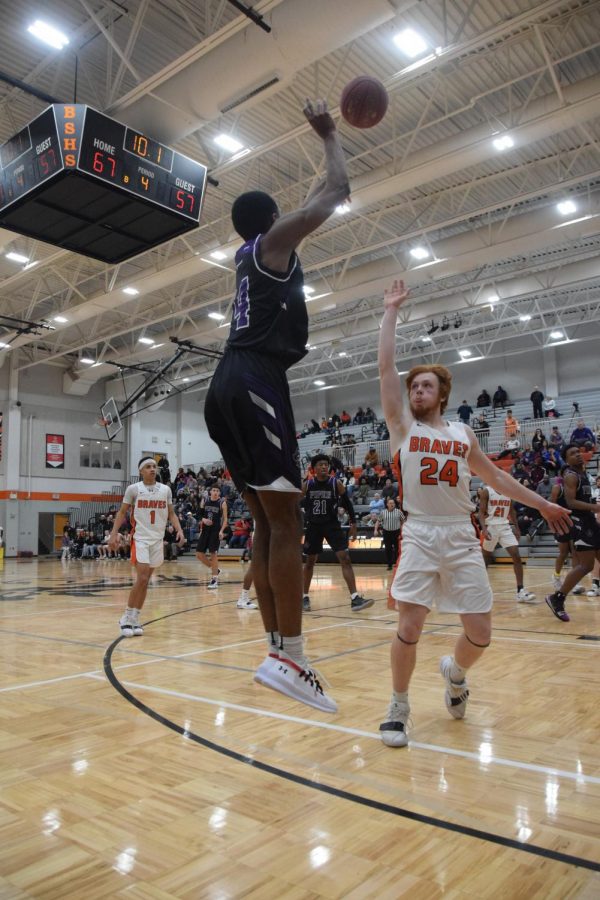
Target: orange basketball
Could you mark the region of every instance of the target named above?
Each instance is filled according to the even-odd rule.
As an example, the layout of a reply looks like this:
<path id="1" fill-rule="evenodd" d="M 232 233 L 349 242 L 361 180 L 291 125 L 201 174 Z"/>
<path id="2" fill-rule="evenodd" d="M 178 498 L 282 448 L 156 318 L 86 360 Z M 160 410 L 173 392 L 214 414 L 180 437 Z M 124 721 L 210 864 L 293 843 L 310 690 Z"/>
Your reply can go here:
<path id="1" fill-rule="evenodd" d="M 365 129 L 373 127 L 382 120 L 387 110 L 389 101 L 388 94 L 383 84 L 376 78 L 362 74 L 349 82 L 344 88 L 341 96 L 340 107 L 343 118 L 354 127 Z"/>

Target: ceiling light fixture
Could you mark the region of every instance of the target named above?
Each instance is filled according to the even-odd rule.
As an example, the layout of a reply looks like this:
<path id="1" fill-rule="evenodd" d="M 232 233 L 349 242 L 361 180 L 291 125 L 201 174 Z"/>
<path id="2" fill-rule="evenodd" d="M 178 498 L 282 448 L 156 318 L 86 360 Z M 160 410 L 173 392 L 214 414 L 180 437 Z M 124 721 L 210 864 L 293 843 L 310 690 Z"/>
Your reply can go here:
<path id="1" fill-rule="evenodd" d="M 224 252 L 220 250 L 216 250 L 209 253 L 210 257 L 216 260 L 223 260 L 227 258 L 227 254 Z"/>
<path id="2" fill-rule="evenodd" d="M 550 333 L 550 339 L 555 340 L 559 340 L 564 338 L 564 334 L 561 330 L 555 330 Z"/>
<path id="3" fill-rule="evenodd" d="M 497 294 L 490 294 L 487 298 L 487 302 L 491 304 L 498 302 L 500 298 Z"/>
<path id="4" fill-rule="evenodd" d="M 53 317 L 53 321 L 60 323 L 67 323 L 69 320 L 65 317 L 61 315 L 57 315 Z"/>
<path id="5" fill-rule="evenodd" d="M 87 365 L 95 365 L 96 360 L 90 357 L 84 356 L 80 357 L 80 362 Z"/>
<path id="6" fill-rule="evenodd" d="M 406 55 L 412 59 L 422 54 L 428 50 L 428 46 L 424 39 L 412 28 L 406 28 L 394 36 L 393 40 L 397 47 Z"/>
<path id="7" fill-rule="evenodd" d="M 462 349 L 458 352 L 460 356 L 465 359 L 470 357 L 472 356 L 472 352 L 470 350 L 466 349 Z"/>
<path id="8" fill-rule="evenodd" d="M 425 335 L 421 337 L 421 341 L 426 342 L 432 342 L 432 338 L 430 336 L 426 335 Z"/>
<path id="9" fill-rule="evenodd" d="M 5 254 L 6 258 L 11 261 L 23 264 L 29 262 L 29 257 L 23 255 L 15 252 L 10 252 Z"/>
<path id="10" fill-rule="evenodd" d="M 430 252 L 424 247 L 418 246 L 410 249 L 410 253 L 413 258 L 420 260 L 428 258 L 430 256 Z"/>
<path id="11" fill-rule="evenodd" d="M 499 151 L 503 151 L 512 148 L 514 145 L 514 141 L 510 135 L 505 134 L 494 139 L 493 144 L 494 148 Z"/>
<path id="12" fill-rule="evenodd" d="M 531 320 L 531 318 L 532 318 L 530 314 L 523 314 L 519 316 L 519 321 L 523 322 L 527 322 Z"/>
<path id="13" fill-rule="evenodd" d="M 135 296 L 139 294 L 139 290 L 133 287 L 127 287 L 123 288 L 123 293 L 124 293 L 131 296 Z"/>
<path id="14" fill-rule="evenodd" d="M 140 342 L 147 345 L 154 345 L 154 340 L 148 337 L 143 336 L 138 338 L 138 342 Z"/>
<path id="15" fill-rule="evenodd" d="M 69 45 L 69 40 L 65 34 L 42 20 L 37 20 L 26 29 L 32 35 L 55 49 L 62 50 L 64 46 Z"/>
<path id="16" fill-rule="evenodd" d="M 216 321 L 222 321 L 225 317 L 224 315 L 217 312 L 209 312 L 208 317 Z"/>
<path id="17" fill-rule="evenodd" d="M 0 349 L 6 349 L 10 347 L 10 345 L 6 343 L 2 342 L 0 342 Z"/>
<path id="18" fill-rule="evenodd" d="M 316 380 L 312 383 L 316 386 L 321 387 L 325 386 L 326 383 L 324 381 L 320 380 Z"/>
<path id="19" fill-rule="evenodd" d="M 571 200 L 565 200 L 557 203 L 557 209 L 560 214 L 565 215 L 571 214 L 577 212 L 577 207 L 575 203 Z"/>
<path id="20" fill-rule="evenodd" d="M 229 135 L 223 134 L 223 133 L 214 138 L 214 142 L 220 147 L 231 153 L 236 153 L 243 149 L 243 144 Z"/>
<path id="21" fill-rule="evenodd" d="M 335 209 L 335 213 L 342 215 L 346 214 L 350 212 L 351 208 L 350 204 L 347 202 L 338 205 Z"/>

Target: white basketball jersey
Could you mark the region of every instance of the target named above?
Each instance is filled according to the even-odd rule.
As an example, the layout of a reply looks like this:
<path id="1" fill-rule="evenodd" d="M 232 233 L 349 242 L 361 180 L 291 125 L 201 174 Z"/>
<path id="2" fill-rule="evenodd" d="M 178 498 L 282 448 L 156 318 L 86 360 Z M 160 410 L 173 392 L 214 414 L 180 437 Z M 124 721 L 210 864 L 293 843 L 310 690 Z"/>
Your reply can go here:
<path id="1" fill-rule="evenodd" d="M 463 423 L 449 422 L 441 429 L 435 429 L 424 423 L 414 420 L 400 448 L 399 461 L 401 479 L 400 488 L 403 508 L 410 516 L 437 517 L 469 517 L 474 508 L 470 495 L 470 471 L 467 459 L 470 448 L 470 442 Z"/>
<path id="2" fill-rule="evenodd" d="M 487 514 L 485 521 L 485 525 L 497 525 L 502 524 L 508 521 L 512 501 L 507 497 L 497 492 L 490 487 L 483 485 L 489 494 Z"/>
<path id="3" fill-rule="evenodd" d="M 165 530 L 168 520 L 169 506 L 172 502 L 172 496 L 170 487 L 159 483 L 151 486 L 144 485 L 143 480 L 128 486 L 123 497 L 123 502 L 132 505 L 132 512 L 131 516 L 135 539 L 153 542 L 163 539 Z"/>

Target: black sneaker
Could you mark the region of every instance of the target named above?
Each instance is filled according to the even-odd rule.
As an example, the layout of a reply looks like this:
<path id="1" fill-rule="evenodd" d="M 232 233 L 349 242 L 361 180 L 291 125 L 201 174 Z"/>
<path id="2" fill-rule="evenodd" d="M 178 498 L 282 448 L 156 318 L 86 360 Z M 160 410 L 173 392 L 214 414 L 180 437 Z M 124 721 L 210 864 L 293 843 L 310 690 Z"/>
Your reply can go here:
<path id="1" fill-rule="evenodd" d="M 369 599 L 364 597 L 359 594 L 351 599 L 351 610 L 354 612 L 361 611 L 373 605 L 374 603 L 374 599 Z"/>
<path id="2" fill-rule="evenodd" d="M 303 611 L 311 611 L 311 606 L 310 599 L 309 595 L 304 595 L 303 598 L 302 603 L 302 607 Z"/>
<path id="3" fill-rule="evenodd" d="M 564 595 L 560 592 L 556 592 L 545 597 L 545 601 L 555 616 L 561 621 L 566 622 L 571 620 L 564 607 L 565 601 Z"/>

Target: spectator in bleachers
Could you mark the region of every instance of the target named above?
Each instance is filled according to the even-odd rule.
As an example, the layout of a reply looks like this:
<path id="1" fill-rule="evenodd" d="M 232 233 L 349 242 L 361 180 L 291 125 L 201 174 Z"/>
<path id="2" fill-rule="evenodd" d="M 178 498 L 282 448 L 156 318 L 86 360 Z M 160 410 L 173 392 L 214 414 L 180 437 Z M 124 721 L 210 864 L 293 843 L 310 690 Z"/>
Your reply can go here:
<path id="1" fill-rule="evenodd" d="M 357 502 L 360 506 L 366 504 L 369 492 L 369 486 L 367 481 L 365 477 L 361 476 L 359 480 L 359 485 L 356 493 Z"/>
<path id="2" fill-rule="evenodd" d="M 541 481 L 537 485 L 535 491 L 545 499 L 549 500 L 552 489 L 553 486 L 548 473 L 546 471 Z"/>
<path id="3" fill-rule="evenodd" d="M 346 489 L 346 493 L 351 501 L 355 488 L 356 480 L 353 471 L 350 467 L 346 467 L 341 475 L 341 479 Z"/>
<path id="4" fill-rule="evenodd" d="M 558 451 L 558 453 L 562 455 L 562 450 L 564 449 L 565 443 L 564 439 L 562 435 L 559 430 L 558 426 L 552 426 L 551 433 L 549 437 L 549 447 Z"/>
<path id="5" fill-rule="evenodd" d="M 541 458 L 538 454 L 534 463 L 529 470 L 529 479 L 532 485 L 532 489 L 535 490 L 540 481 L 542 481 L 545 473 L 545 469 L 541 464 Z"/>
<path id="6" fill-rule="evenodd" d="M 489 393 L 484 389 L 482 389 L 481 393 L 478 395 L 476 403 L 476 408 L 484 408 L 490 406 L 492 402 Z"/>
<path id="7" fill-rule="evenodd" d="M 365 411 L 365 422 L 369 423 L 376 423 L 376 416 L 374 412 L 368 405 Z"/>
<path id="8" fill-rule="evenodd" d="M 540 428 L 537 428 L 532 438 L 531 443 L 532 450 L 535 452 L 542 450 L 546 442 L 546 437 Z"/>
<path id="9" fill-rule="evenodd" d="M 506 415 L 504 422 L 504 427 L 505 437 L 507 441 L 515 437 L 520 433 L 520 426 L 518 420 L 514 417 L 511 409 L 508 409 Z"/>
<path id="10" fill-rule="evenodd" d="M 556 418 L 560 415 L 556 409 L 556 404 L 554 399 L 548 395 L 546 395 L 542 403 L 542 407 L 544 415 L 543 417 Z"/>
<path id="11" fill-rule="evenodd" d="M 576 428 L 573 431 L 570 438 L 570 443 L 575 444 L 588 450 L 592 450 L 595 449 L 596 443 L 596 438 L 592 430 L 585 425 L 585 420 L 581 418 L 577 420 Z"/>
<path id="12" fill-rule="evenodd" d="M 472 414 L 473 416 L 473 411 L 472 407 L 468 404 L 466 400 L 463 400 L 461 405 L 457 408 L 457 414 L 461 422 L 467 425 L 469 425 Z"/>
<path id="13" fill-rule="evenodd" d="M 330 422 L 332 427 L 338 429 L 338 431 L 341 424 L 341 420 L 339 414 L 335 413 L 331 416 Z"/>
<path id="14" fill-rule="evenodd" d="M 343 409 L 341 415 L 341 422 L 343 426 L 346 426 L 351 424 L 351 418 L 350 416 L 345 409 Z"/>
<path id="15" fill-rule="evenodd" d="M 392 479 L 386 476 L 384 485 L 382 489 L 381 494 L 382 497 L 386 502 L 388 498 L 394 499 L 396 495 L 397 491 L 394 487 Z"/>
<path id="16" fill-rule="evenodd" d="M 544 447 L 541 452 L 541 463 L 546 470 L 548 472 L 552 475 L 560 474 L 559 473 L 564 465 L 564 461 L 558 451 L 553 448 Z"/>
<path id="17" fill-rule="evenodd" d="M 506 404 L 508 400 L 508 396 L 506 391 L 499 385 L 493 396 L 493 409 L 500 407 L 504 409 Z"/>
<path id="18" fill-rule="evenodd" d="M 353 419 L 353 424 L 363 424 L 365 420 L 365 413 L 362 407 L 363 406 L 359 406 L 357 411 Z"/>
<path id="19" fill-rule="evenodd" d="M 538 386 L 536 385 L 533 390 L 530 396 L 530 400 L 532 404 L 533 412 L 533 419 L 542 418 L 543 414 L 542 407 L 542 403 L 544 399 L 544 394 L 540 391 Z"/>
<path id="20" fill-rule="evenodd" d="M 375 524 L 379 514 L 385 507 L 385 502 L 377 491 L 369 504 L 369 511 L 363 518 L 363 524 Z"/>
<path id="21" fill-rule="evenodd" d="M 365 456 L 364 461 L 364 466 L 367 468 L 374 468 L 379 465 L 379 458 L 376 450 L 374 446 L 370 446 Z"/>
<path id="22" fill-rule="evenodd" d="M 380 441 L 389 440 L 389 431 L 386 423 L 387 422 L 383 421 L 378 424 L 376 431 L 377 435 L 377 439 Z"/>
<path id="23" fill-rule="evenodd" d="M 329 427 L 328 420 L 324 417 L 323 416 L 321 422 L 320 427 L 321 431 L 329 432 Z"/>
<path id="24" fill-rule="evenodd" d="M 232 526 L 232 535 L 229 541 L 229 549 L 239 548 L 243 549 L 246 545 L 251 532 L 251 526 L 249 520 L 242 518 L 237 519 Z"/>
<path id="25" fill-rule="evenodd" d="M 174 526 L 169 522 L 166 528 L 163 541 L 164 553 L 164 557 L 166 561 L 177 561 L 177 537 Z"/>

